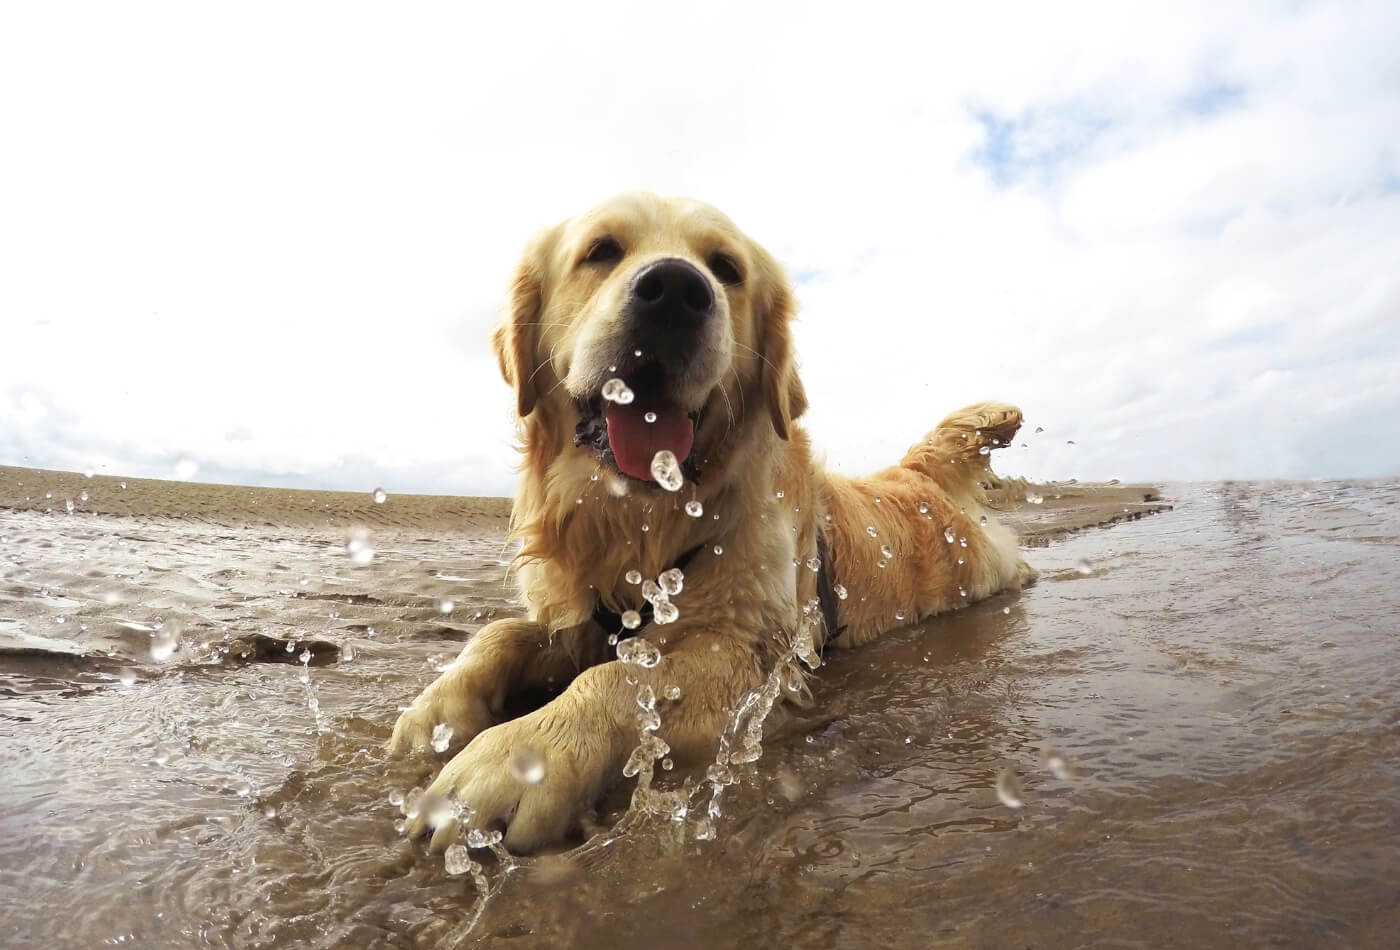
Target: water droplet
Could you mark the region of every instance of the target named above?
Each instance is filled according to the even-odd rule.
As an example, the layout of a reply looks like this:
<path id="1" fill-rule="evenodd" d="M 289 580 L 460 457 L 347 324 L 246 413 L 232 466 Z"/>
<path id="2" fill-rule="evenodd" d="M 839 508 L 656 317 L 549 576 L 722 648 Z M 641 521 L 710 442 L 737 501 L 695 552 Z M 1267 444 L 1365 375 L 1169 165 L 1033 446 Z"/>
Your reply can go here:
<path id="1" fill-rule="evenodd" d="M 866 532 L 869 537 L 873 538 L 877 537 L 878 533 L 874 525 L 867 525 Z"/>
<path id="2" fill-rule="evenodd" d="M 662 573 L 658 578 L 661 589 L 669 596 L 674 596 L 680 594 L 683 588 L 684 576 L 680 568 L 672 568 Z"/>
<path id="3" fill-rule="evenodd" d="M 657 582 L 648 579 L 642 583 L 642 593 L 644 598 L 647 602 L 655 604 L 659 600 L 663 599 L 667 596 Z"/>
<path id="4" fill-rule="evenodd" d="M 643 355 L 643 351 L 640 349 L 634 349 L 634 357 L 640 357 Z"/>
<path id="5" fill-rule="evenodd" d="M 847 589 L 842 584 L 837 584 L 833 586 L 833 591 L 840 600 L 844 600 L 847 599 L 848 595 Z"/>
<path id="6" fill-rule="evenodd" d="M 990 451 L 990 447 L 986 445 L 982 445 L 979 449 L 979 454 L 984 456 L 989 455 Z"/>
<path id="7" fill-rule="evenodd" d="M 1012 609 L 1008 606 L 1002 608 L 1003 615 L 1009 615 Z"/>
<path id="8" fill-rule="evenodd" d="M 656 422 L 657 418 L 657 414 L 653 411 L 648 411 L 643 414 L 644 421 L 648 424 L 652 424 Z"/>
<path id="9" fill-rule="evenodd" d="M 368 566 L 373 560 L 375 553 L 369 532 L 362 528 L 355 528 L 349 532 L 344 550 L 352 563 L 358 566 Z"/>
<path id="10" fill-rule="evenodd" d="M 655 454 L 650 469 L 653 479 L 665 490 L 674 492 L 680 489 L 684 481 L 683 475 L 674 453 L 667 449 L 663 449 Z"/>
<path id="11" fill-rule="evenodd" d="M 669 771 L 673 769 L 674 765 L 673 760 L 669 757 L 664 757 L 661 761 L 661 766 L 663 770 Z"/>
<path id="12" fill-rule="evenodd" d="M 821 567 L 821 560 L 817 557 L 812 557 L 806 560 L 806 567 L 811 571 L 815 573 L 820 571 Z"/>
<path id="13" fill-rule="evenodd" d="M 903 621 L 906 615 L 904 610 L 896 610 L 895 615 L 895 619 L 898 621 Z"/>
<path id="14" fill-rule="evenodd" d="M 515 751 L 510 761 L 510 770 L 512 775 L 518 782 L 528 785 L 538 785 L 543 779 L 545 775 L 545 764 L 542 756 L 534 749 L 527 747 L 522 747 Z"/>
<path id="15" fill-rule="evenodd" d="M 641 616 L 637 610 L 626 610 L 621 615 L 621 623 L 626 629 L 633 630 L 641 626 L 642 620 Z"/>
<path id="16" fill-rule="evenodd" d="M 775 492 L 775 497 L 780 500 L 784 498 L 785 494 L 783 490 L 780 489 Z"/>
<path id="17" fill-rule="evenodd" d="M 663 694 L 666 699 L 672 701 L 679 700 L 682 694 L 680 687 L 674 684 L 671 684 L 664 687 Z"/>
<path id="18" fill-rule="evenodd" d="M 451 726 L 445 723 L 439 723 L 434 728 L 432 732 L 431 741 L 432 746 L 436 752 L 441 753 L 445 752 L 448 748 L 450 744 L 454 730 Z"/>
<path id="19" fill-rule="evenodd" d="M 624 579 L 630 584 L 636 585 L 642 583 L 642 576 L 639 570 L 634 569 L 627 571 Z"/>
<path id="20" fill-rule="evenodd" d="M 467 847 L 458 843 L 454 843 L 446 848 L 444 852 L 444 868 L 447 874 L 457 876 L 470 873 L 476 863 L 470 857 Z"/>
<path id="21" fill-rule="evenodd" d="M 119 486 L 121 490 L 125 490 L 127 487 L 127 485 L 124 481 L 119 483 Z"/>
<path id="22" fill-rule="evenodd" d="M 956 539 L 956 535 L 952 527 L 950 526 L 945 528 L 944 535 L 945 541 L 949 544 L 953 544 Z"/>
<path id="23" fill-rule="evenodd" d="M 438 609 L 441 614 L 449 614 L 455 609 L 455 604 L 452 600 L 445 598 L 438 601 Z"/>
<path id="24" fill-rule="evenodd" d="M 685 508 L 686 514 L 693 518 L 700 518 L 703 514 L 703 505 L 697 500 L 692 499 L 686 503 Z"/>
<path id="25" fill-rule="evenodd" d="M 175 466 L 175 474 L 178 480 L 187 480 L 193 477 L 197 472 L 199 467 L 197 462 L 192 459 L 186 457 L 179 460 Z"/>
<path id="26" fill-rule="evenodd" d="M 893 552 L 889 545 L 881 545 L 880 552 L 883 557 L 889 559 L 894 557 Z"/>
<path id="27" fill-rule="evenodd" d="M 633 391 L 619 378 L 611 378 L 602 386 L 601 395 L 605 400 L 622 405 L 630 404 L 635 398 Z"/>
<path id="28" fill-rule="evenodd" d="M 89 493 L 85 490 L 81 492 L 79 497 L 81 502 L 86 503 L 89 501 Z"/>
<path id="29" fill-rule="evenodd" d="M 182 630 L 181 626 L 177 621 L 169 620 L 157 624 L 150 643 L 150 654 L 153 660 L 160 662 L 167 660 L 180 646 L 180 641 Z"/>
<path id="30" fill-rule="evenodd" d="M 884 569 L 887 565 L 887 561 L 883 558 L 877 561 L 877 568 Z"/>
<path id="31" fill-rule="evenodd" d="M 620 641 L 617 645 L 617 652 L 618 660 L 624 663 L 634 663 L 645 668 L 651 668 L 657 666 L 661 659 L 660 652 L 655 645 L 643 637 L 633 637 Z"/>
<path id="32" fill-rule="evenodd" d="M 58 615 L 55 619 L 57 623 L 61 625 L 66 624 L 67 620 L 66 616 L 62 615 Z"/>
<path id="33" fill-rule="evenodd" d="M 401 808 L 404 803 L 405 795 L 401 790 L 395 789 L 388 794 L 388 801 L 390 805 L 397 808 Z"/>
<path id="34" fill-rule="evenodd" d="M 1093 573 L 1093 568 L 1091 562 L 1086 559 L 1080 559 L 1076 564 L 1076 570 L 1081 575 L 1087 576 Z"/>
<path id="35" fill-rule="evenodd" d="M 1000 771 L 996 780 L 996 793 L 1002 804 L 1011 809 L 1019 809 L 1023 807 L 1025 802 L 1025 793 L 1020 779 L 1016 772 L 1008 769 Z"/>
<path id="36" fill-rule="evenodd" d="M 501 841 L 501 831 L 487 831 L 482 828 L 474 828 L 466 833 L 466 847 L 471 848 L 488 848 L 492 845 L 498 845 Z"/>
<path id="37" fill-rule="evenodd" d="M 619 639 L 618 634 L 614 633 L 608 636 L 607 640 L 608 646 L 615 646 L 618 642 Z"/>
<path id="38" fill-rule="evenodd" d="M 662 625 L 672 623 L 678 618 L 679 614 L 678 608 L 668 600 L 664 600 L 654 604 L 653 618 L 656 624 Z"/>
<path id="39" fill-rule="evenodd" d="M 723 546 L 717 544 L 713 548 L 713 553 L 717 556 L 722 556 L 724 552 Z"/>
<path id="40" fill-rule="evenodd" d="M 1041 761 L 1045 766 L 1057 779 L 1068 780 L 1074 777 L 1074 771 L 1065 758 L 1053 749 L 1044 749 L 1041 755 Z"/>
<path id="41" fill-rule="evenodd" d="M 373 490 L 372 495 L 373 501 L 377 504 L 382 504 L 386 501 L 388 496 L 386 491 L 381 487 L 377 487 Z"/>
<path id="42" fill-rule="evenodd" d="M 984 515 L 979 518 L 979 526 L 985 527 L 988 523 L 988 518 Z"/>
<path id="43" fill-rule="evenodd" d="M 925 502 L 919 502 L 917 509 L 920 514 L 927 514 L 929 510 L 929 505 Z"/>

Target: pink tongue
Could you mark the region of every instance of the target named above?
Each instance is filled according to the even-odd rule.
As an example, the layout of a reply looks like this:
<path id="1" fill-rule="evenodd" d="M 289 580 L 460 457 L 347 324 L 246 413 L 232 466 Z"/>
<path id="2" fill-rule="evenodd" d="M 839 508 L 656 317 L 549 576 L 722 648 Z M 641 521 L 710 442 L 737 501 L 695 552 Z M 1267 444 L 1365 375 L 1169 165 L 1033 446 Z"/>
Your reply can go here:
<path id="1" fill-rule="evenodd" d="M 628 475 L 643 480 L 652 480 L 651 465 L 655 454 L 664 449 L 670 450 L 681 463 L 690 455 L 694 435 L 693 424 L 686 413 L 674 407 L 642 406 L 635 402 L 627 405 L 608 403 L 605 414 L 609 444 L 619 470 Z M 648 412 L 655 413 L 655 421 L 647 422 L 645 416 Z"/>

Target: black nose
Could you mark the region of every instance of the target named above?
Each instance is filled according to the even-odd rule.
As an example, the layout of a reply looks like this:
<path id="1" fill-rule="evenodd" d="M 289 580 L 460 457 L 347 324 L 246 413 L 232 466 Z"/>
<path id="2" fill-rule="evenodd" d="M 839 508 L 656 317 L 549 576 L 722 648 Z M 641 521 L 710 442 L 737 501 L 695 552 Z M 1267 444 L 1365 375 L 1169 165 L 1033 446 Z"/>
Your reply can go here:
<path id="1" fill-rule="evenodd" d="M 710 283 L 700 271 L 682 259 L 670 258 L 650 263 L 635 276 L 632 287 L 632 304 L 634 315 L 644 323 L 696 326 L 713 314 L 715 302 Z"/>

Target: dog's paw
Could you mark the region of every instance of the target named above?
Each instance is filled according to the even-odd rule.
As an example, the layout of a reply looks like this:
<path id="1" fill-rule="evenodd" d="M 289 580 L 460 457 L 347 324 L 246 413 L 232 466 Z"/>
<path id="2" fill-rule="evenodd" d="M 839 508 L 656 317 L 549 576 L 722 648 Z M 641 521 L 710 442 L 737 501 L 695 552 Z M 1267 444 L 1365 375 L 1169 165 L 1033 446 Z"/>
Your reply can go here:
<path id="1" fill-rule="evenodd" d="M 410 707 L 401 714 L 395 725 L 389 745 L 391 755 L 403 755 L 430 749 L 441 752 L 451 748 L 460 748 L 495 722 L 485 701 L 462 683 L 449 681 L 451 670 L 423 691 Z"/>
<path id="2" fill-rule="evenodd" d="M 1017 567 L 1019 588 L 1024 589 L 1029 588 L 1035 584 L 1039 577 L 1039 572 L 1024 561 L 1019 561 Z"/>
<path id="3" fill-rule="evenodd" d="M 609 760 L 602 747 L 601 737 L 568 720 L 540 716 L 541 711 L 486 729 L 445 766 L 423 797 L 424 806 L 405 826 L 410 838 L 431 832 L 430 849 L 436 852 L 469 835 L 474 828 L 483 832 L 501 831 L 504 846 L 515 853 L 528 852 L 563 839 L 602 790 Z M 454 813 L 451 801 L 461 804 Z"/>

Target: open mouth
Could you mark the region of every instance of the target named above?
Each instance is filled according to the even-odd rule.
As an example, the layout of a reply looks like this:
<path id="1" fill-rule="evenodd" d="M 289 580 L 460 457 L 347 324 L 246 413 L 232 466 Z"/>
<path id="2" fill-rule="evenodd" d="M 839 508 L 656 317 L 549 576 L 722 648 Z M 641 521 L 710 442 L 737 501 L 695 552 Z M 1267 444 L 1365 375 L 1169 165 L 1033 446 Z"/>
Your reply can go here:
<path id="1" fill-rule="evenodd" d="M 652 462 L 658 452 L 669 450 L 678 461 L 685 475 L 692 480 L 698 479 L 699 469 L 694 456 L 694 436 L 701 419 L 701 410 L 688 410 L 674 402 L 667 394 L 663 375 L 659 367 L 647 366 L 623 381 L 633 399 L 626 401 L 606 397 L 602 391 L 587 399 L 575 400 L 580 417 L 575 434 L 574 445 L 594 449 L 600 461 L 617 469 L 621 474 L 646 482 L 652 481 Z"/>

